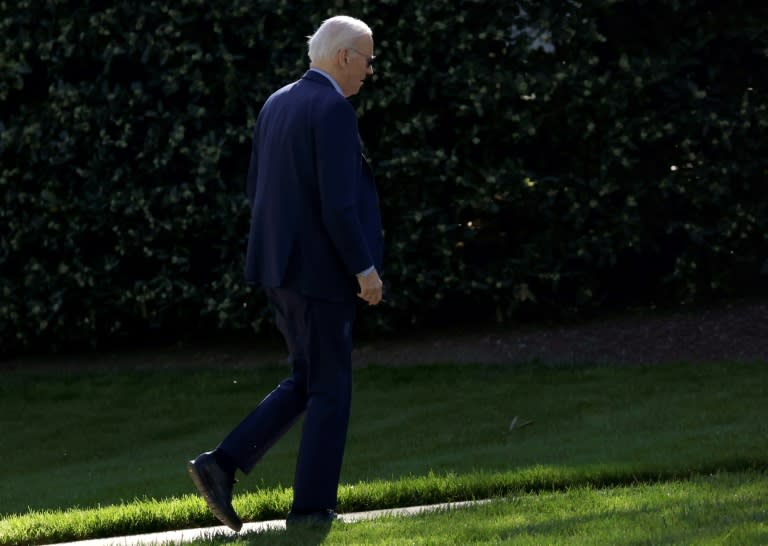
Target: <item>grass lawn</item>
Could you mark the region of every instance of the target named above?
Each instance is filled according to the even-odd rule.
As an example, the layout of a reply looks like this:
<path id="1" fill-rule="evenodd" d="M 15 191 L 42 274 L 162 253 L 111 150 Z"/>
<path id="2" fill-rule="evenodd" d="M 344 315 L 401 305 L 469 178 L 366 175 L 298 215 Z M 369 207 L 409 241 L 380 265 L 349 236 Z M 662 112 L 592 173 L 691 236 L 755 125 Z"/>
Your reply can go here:
<path id="1" fill-rule="evenodd" d="M 756 364 L 680 365 L 659 367 L 436 366 L 356 369 L 355 391 L 339 510 L 346 511 L 502 495 L 624 484 L 673 479 L 723 470 L 759 471 L 768 467 L 768 366 Z M 0 375 L 0 427 L 2 431 L 0 507 L 0 544 L 92 537 L 216 523 L 195 495 L 185 469 L 186 459 L 214 446 L 286 373 L 285 367 L 247 370 L 113 371 L 62 373 L 5 372 Z M 294 428 L 237 487 L 236 507 L 248 521 L 281 517 L 288 506 L 299 427 Z M 533 424 L 509 430 L 514 416 Z"/>
<path id="2" fill-rule="evenodd" d="M 756 472 L 699 476 L 691 480 L 613 488 L 576 487 L 565 491 L 532 493 L 501 499 L 479 506 L 410 517 L 389 517 L 351 524 L 336 523 L 328 534 L 305 531 L 274 531 L 246 534 L 236 538 L 213 537 L 193 543 L 197 545 L 270 546 L 321 544 L 336 545 L 446 545 L 509 544 L 537 546 L 543 544 L 596 545 L 675 544 L 730 544 L 736 546 L 768 544 L 768 507 L 766 503 L 765 474 Z"/>

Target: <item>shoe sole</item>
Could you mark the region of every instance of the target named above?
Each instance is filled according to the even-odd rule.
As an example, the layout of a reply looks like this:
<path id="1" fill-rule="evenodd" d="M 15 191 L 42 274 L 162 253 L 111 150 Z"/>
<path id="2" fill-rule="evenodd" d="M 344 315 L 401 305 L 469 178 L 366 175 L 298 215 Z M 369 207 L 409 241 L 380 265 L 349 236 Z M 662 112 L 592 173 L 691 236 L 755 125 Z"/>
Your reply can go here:
<path id="1" fill-rule="evenodd" d="M 215 504 L 208 492 L 208 488 L 204 485 L 203 481 L 192 461 L 187 462 L 187 470 L 194 484 L 205 501 L 208 507 L 215 516 L 224 524 L 235 532 L 239 532 L 242 527 L 242 522 L 238 520 L 231 520 L 231 517 L 221 511 L 216 503 Z"/>

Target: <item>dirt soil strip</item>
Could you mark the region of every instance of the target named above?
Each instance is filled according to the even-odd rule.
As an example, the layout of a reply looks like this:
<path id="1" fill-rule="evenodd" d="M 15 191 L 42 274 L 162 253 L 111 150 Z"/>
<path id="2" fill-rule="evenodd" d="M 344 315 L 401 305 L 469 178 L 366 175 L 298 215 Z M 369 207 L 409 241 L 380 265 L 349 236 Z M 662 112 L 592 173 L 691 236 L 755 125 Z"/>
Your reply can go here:
<path id="1" fill-rule="evenodd" d="M 56 546 L 120 546 L 178 544 L 216 537 L 232 537 L 275 530 L 285 530 L 285 520 L 271 520 L 260 522 L 245 523 L 239 534 L 224 526 L 172 531 L 139 535 L 87 540 L 76 542 L 60 543 Z M 339 514 L 339 519 L 346 523 L 369 520 L 381 517 L 396 516 L 411 516 L 426 512 L 455 509 L 486 503 L 491 500 L 470 501 L 438 504 L 361 512 L 343 514 Z"/>
<path id="2" fill-rule="evenodd" d="M 417 332 L 392 338 L 385 336 L 356 340 L 352 363 L 358 368 L 373 365 L 402 366 L 437 363 L 448 364 L 498 364 L 511 365 L 538 362 L 554 364 L 587 363 L 620 365 L 725 362 L 768 362 L 768 300 L 763 298 L 753 301 L 739 301 L 704 307 L 688 308 L 684 306 L 663 312 L 637 312 L 591 320 L 541 324 L 519 323 L 489 327 L 443 329 L 431 332 Z M 247 337 L 226 343 L 200 342 L 131 350 L 51 355 L 21 356 L 0 360 L 0 372 L 20 370 L 48 371 L 212 368 L 217 369 L 246 369 L 262 365 L 286 365 L 286 352 L 281 340 L 276 337 L 273 343 L 256 342 Z"/>
<path id="3" fill-rule="evenodd" d="M 470 363 L 513 364 L 531 362 L 628 365 L 647 364 L 726 362 L 768 362 L 768 301 L 751 301 L 688 309 L 684 307 L 663 313 L 635 313 L 589 321 L 543 325 L 517 325 L 513 327 L 500 327 L 483 331 L 442 333 L 436 336 L 402 337 L 392 342 L 382 341 L 359 344 L 353 356 L 357 365 L 379 364 L 400 365 L 431 363 Z"/>

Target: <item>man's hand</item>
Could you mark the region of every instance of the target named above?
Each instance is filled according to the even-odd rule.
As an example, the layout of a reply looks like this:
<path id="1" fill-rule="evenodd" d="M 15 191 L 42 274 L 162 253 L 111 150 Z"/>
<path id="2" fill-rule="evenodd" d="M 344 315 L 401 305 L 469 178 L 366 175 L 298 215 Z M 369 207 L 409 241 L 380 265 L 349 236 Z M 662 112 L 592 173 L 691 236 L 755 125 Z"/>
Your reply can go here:
<path id="1" fill-rule="evenodd" d="M 360 288 L 360 292 L 356 295 L 364 300 L 370 305 L 377 305 L 382 300 L 383 288 L 383 284 L 377 272 L 374 268 L 371 272 L 366 275 L 358 274 L 357 278 Z"/>

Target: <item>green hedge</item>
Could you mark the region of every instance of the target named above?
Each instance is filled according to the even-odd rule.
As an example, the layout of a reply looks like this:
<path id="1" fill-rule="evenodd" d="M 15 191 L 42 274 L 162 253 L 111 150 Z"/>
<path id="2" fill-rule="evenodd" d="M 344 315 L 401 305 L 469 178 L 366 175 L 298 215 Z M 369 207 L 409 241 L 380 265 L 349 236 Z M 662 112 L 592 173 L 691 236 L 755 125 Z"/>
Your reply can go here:
<path id="1" fill-rule="evenodd" d="M 661 1 L 615 2 L 535 1 L 225 1 L 111 2 L 0 1 L 0 340 L 4 352 L 109 343 L 155 333 L 170 336 L 261 328 L 267 316 L 262 295 L 245 287 L 241 279 L 249 210 L 243 193 L 252 124 L 265 97 L 306 70 L 305 38 L 328 15 L 348 12 L 372 25 L 378 57 L 376 78 L 355 99 L 363 135 L 377 172 L 386 226 L 388 303 L 376 313 L 365 313 L 362 326 L 400 328 L 462 315 L 470 304 L 475 319 L 506 318 L 522 313 L 545 314 L 746 294 L 759 288 L 767 234 L 768 19 L 765 8 L 747 8 L 747 2 Z"/>

